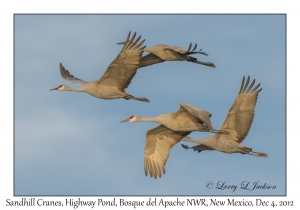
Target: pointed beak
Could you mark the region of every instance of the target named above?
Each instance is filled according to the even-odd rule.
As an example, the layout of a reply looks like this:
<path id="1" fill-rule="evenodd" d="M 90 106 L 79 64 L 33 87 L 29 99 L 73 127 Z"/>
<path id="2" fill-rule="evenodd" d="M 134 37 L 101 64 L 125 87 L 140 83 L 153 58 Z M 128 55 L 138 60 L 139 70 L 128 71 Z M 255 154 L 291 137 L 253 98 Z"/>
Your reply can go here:
<path id="1" fill-rule="evenodd" d="M 57 88 L 59 87 L 48 90 L 50 91 L 55 90 L 59 89 Z"/>
<path id="2" fill-rule="evenodd" d="M 130 118 L 123 120 L 119 123 L 125 122 L 128 122 Z"/>

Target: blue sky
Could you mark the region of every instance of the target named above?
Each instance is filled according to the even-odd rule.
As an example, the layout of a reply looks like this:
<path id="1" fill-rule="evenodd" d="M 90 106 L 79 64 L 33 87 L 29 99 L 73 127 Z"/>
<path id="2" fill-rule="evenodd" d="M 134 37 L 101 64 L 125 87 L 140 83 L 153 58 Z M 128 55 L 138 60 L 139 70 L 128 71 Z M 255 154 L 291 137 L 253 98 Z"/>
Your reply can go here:
<path id="1" fill-rule="evenodd" d="M 15 112 L 15 195 L 284 195 L 286 187 L 285 91 L 286 69 L 286 28 L 284 15 L 15 15 L 14 20 L 15 38 L 14 42 Z M 166 166 L 166 173 L 162 178 L 154 179 L 143 174 L 143 155 L 146 131 L 159 125 L 155 123 L 119 123 L 133 114 L 149 117 L 175 111 L 179 108 L 179 102 L 185 102 L 213 113 L 211 118 L 214 128 L 219 129 L 238 93 L 243 76 L 249 75 L 259 83 L 263 89 L 259 95 L 255 111 L 255 117 L 249 133 L 242 145 L 267 153 L 269 158 L 259 158 L 249 155 L 231 154 L 209 151 L 199 153 L 185 150 L 178 143 L 171 151 Z M 147 103 L 131 100 L 106 100 L 98 99 L 84 93 L 48 91 L 62 83 L 75 88 L 81 86 L 62 79 L 59 72 L 60 62 L 75 76 L 83 80 L 92 81 L 99 79 L 122 48 L 115 43 L 125 40 L 129 31 L 136 32 L 144 38 L 147 46 L 159 44 L 174 45 L 187 48 L 190 42 L 198 44 L 209 56 L 195 55 L 199 60 L 212 62 L 216 65 L 215 69 L 187 62 L 167 62 L 139 69 L 126 92 L 137 97 L 147 97 L 151 102 Z M 265 183 L 276 186 L 276 190 L 258 190 L 250 191 L 238 189 L 234 192 L 228 190 L 206 189 L 205 185 L 209 181 L 216 182 L 223 181 L 228 185 L 239 185 L 244 181 Z M 202 139 L 212 134 L 194 132 L 190 136 L 196 139 Z"/>

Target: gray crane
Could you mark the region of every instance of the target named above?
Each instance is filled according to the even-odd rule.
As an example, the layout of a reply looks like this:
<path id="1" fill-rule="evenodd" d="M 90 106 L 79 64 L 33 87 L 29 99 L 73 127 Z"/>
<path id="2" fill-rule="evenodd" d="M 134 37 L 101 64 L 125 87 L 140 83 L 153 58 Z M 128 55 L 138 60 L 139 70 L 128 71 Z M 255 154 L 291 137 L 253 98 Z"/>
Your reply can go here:
<path id="1" fill-rule="evenodd" d="M 146 41 L 144 40 L 139 43 L 141 36 L 139 36 L 135 41 L 136 34 L 135 32 L 130 40 L 130 31 L 122 49 L 116 58 L 111 62 L 106 71 L 100 79 L 96 81 L 91 82 L 87 82 L 77 78 L 70 74 L 69 71 L 64 68 L 60 62 L 60 71 L 62 78 L 71 82 L 85 84 L 81 87 L 77 88 L 72 88 L 65 85 L 61 85 L 58 87 L 50 90 L 68 91 L 85 92 L 95 97 L 105 99 L 112 99 L 123 98 L 127 100 L 132 99 L 145 102 L 150 102 L 147 98 L 142 97 L 138 98 L 126 93 L 125 90 L 129 85 L 137 70 L 142 56 L 143 50 L 146 47 L 141 45 Z"/>
<path id="2" fill-rule="evenodd" d="M 210 119 L 211 114 L 209 112 L 202 110 L 190 105 L 180 102 L 180 109 L 175 112 L 170 113 L 150 118 L 145 118 L 138 116 L 133 116 L 120 122 L 138 122 L 142 121 L 151 122 L 157 122 L 162 124 L 152 129 L 147 132 L 146 137 L 146 144 L 144 150 L 144 169 L 146 177 L 149 171 L 151 177 L 158 178 L 156 177 L 161 177 L 162 173 L 165 174 L 165 165 L 167 160 L 169 156 L 170 149 L 176 144 L 183 138 L 188 135 L 193 131 L 200 131 L 204 132 L 215 131 L 211 124 Z"/>
<path id="3" fill-rule="evenodd" d="M 132 116 L 125 120 L 120 122 L 156 122 L 161 124 L 174 131 L 188 131 L 213 132 L 214 130 L 211 123 L 210 118 L 212 114 L 206 111 L 185 103 L 180 102 L 180 107 L 177 111 L 165 114 L 160 115 L 155 117 L 150 117 Z"/>
<path id="4" fill-rule="evenodd" d="M 195 51 L 197 47 L 197 43 L 191 51 L 192 44 L 191 42 L 187 51 L 186 49 L 176 46 L 170 46 L 162 44 L 159 44 L 152 47 L 147 47 L 143 50 L 150 53 L 142 57 L 141 62 L 140 60 L 139 68 L 159 63 L 166 61 L 186 61 L 195 63 L 207 66 L 214 68 L 216 67 L 213 63 L 209 62 L 204 62 L 196 60 L 198 59 L 189 55 L 194 54 L 202 54 L 208 56 L 208 54 L 204 52 L 201 51 L 202 49 L 199 51 Z M 124 44 L 124 42 L 121 42 L 117 44 Z"/>
<path id="5" fill-rule="evenodd" d="M 249 86 L 250 77 L 248 75 L 248 79 L 244 85 L 245 77 L 243 78 L 240 90 L 232 106 L 229 111 L 225 120 L 221 128 L 218 133 L 202 140 L 195 140 L 187 136 L 181 140 L 186 141 L 197 143 L 196 145 L 191 148 L 185 145 L 181 145 L 186 149 L 194 149 L 194 151 L 200 152 L 204 150 L 215 150 L 226 153 L 239 153 L 253 155 L 259 157 L 267 157 L 267 154 L 260 152 L 256 152 L 252 151 L 252 148 L 246 147 L 240 144 L 247 136 L 251 126 L 254 116 L 254 110 L 257 100 L 258 94 L 262 89 L 257 90 L 260 84 L 252 89 L 255 82 L 255 78 Z"/>

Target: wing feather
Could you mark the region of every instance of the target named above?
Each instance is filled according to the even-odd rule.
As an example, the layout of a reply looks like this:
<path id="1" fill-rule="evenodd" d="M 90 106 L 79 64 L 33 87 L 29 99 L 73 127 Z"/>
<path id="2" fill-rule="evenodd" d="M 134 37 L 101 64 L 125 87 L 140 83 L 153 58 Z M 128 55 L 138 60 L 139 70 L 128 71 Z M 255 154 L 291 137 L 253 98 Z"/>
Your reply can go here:
<path id="1" fill-rule="evenodd" d="M 99 84 L 110 86 L 117 86 L 121 91 L 125 91 L 125 90 L 129 85 L 137 70 L 139 66 L 140 61 L 142 57 L 143 50 L 146 46 L 142 46 L 145 40 L 138 43 L 141 37 L 140 35 L 135 42 L 134 40 L 136 33 L 133 36 L 130 41 L 130 31 L 125 42 L 122 49 L 118 55 L 110 64 L 108 68 L 101 78 L 98 81 Z"/>
<path id="2" fill-rule="evenodd" d="M 181 107 L 188 111 L 191 114 L 201 121 L 204 122 L 211 131 L 214 131 L 214 129 L 211 122 L 210 118 L 212 114 L 206 111 L 193 106 L 182 102 L 180 102 Z"/>
<path id="3" fill-rule="evenodd" d="M 176 46 L 171 46 L 167 48 L 171 50 L 172 50 L 178 53 L 187 55 L 194 54 L 202 54 L 207 56 L 208 54 L 204 52 L 203 53 L 201 48 L 199 51 L 195 51 L 197 47 L 197 42 L 195 45 L 193 49 L 193 50 L 190 51 L 191 47 L 192 47 L 192 43 L 191 42 L 187 51 L 186 49 Z"/>
<path id="4" fill-rule="evenodd" d="M 245 76 L 243 78 L 240 90 L 238 95 L 235 100 L 235 101 L 228 112 L 227 116 L 219 132 L 229 133 L 231 135 L 236 137 L 236 141 L 240 143 L 246 138 L 250 129 L 254 116 L 254 109 L 257 101 L 258 93 L 263 89 L 256 90 L 261 85 L 259 84 L 251 90 L 255 82 L 254 79 L 248 88 L 248 86 L 250 79 L 249 75 L 245 84 Z"/>
<path id="5" fill-rule="evenodd" d="M 146 143 L 144 151 L 144 166 L 145 176 L 149 172 L 151 177 L 158 178 L 156 177 L 161 177 L 162 173 L 165 174 L 165 165 L 169 156 L 170 149 L 179 142 L 183 138 L 191 132 L 177 132 L 173 131 L 162 125 L 159 126 L 148 131 L 146 135 Z"/>
<path id="6" fill-rule="evenodd" d="M 148 66 L 159 63 L 166 61 L 160 58 L 154 54 L 152 53 L 150 53 L 142 57 L 141 62 L 140 60 L 139 68 L 143 67 Z"/>
<path id="7" fill-rule="evenodd" d="M 88 82 L 77 78 L 70 74 L 71 73 L 67 70 L 65 68 L 62 64 L 61 62 L 60 64 L 60 71 L 62 78 L 71 82 L 75 83 L 79 83 L 84 84 L 88 83 Z"/>

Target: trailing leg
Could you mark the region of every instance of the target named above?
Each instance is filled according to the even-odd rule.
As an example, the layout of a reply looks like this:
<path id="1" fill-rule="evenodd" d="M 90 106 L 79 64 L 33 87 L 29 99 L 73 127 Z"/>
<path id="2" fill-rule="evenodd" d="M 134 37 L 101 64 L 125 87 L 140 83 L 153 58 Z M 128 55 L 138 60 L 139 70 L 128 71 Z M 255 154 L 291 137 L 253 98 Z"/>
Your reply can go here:
<path id="1" fill-rule="evenodd" d="M 189 62 L 191 62 L 207 66 L 214 68 L 216 67 L 213 63 L 209 62 L 206 62 L 198 61 L 197 58 L 196 58 L 189 56 L 187 60 Z"/>
<path id="2" fill-rule="evenodd" d="M 151 102 L 146 98 L 142 97 L 138 98 L 128 94 L 124 97 L 124 99 L 129 100 L 131 99 L 145 102 Z"/>
<path id="3" fill-rule="evenodd" d="M 267 157 L 268 155 L 262 152 L 255 152 L 251 151 L 251 152 L 247 154 L 259 157 Z"/>

